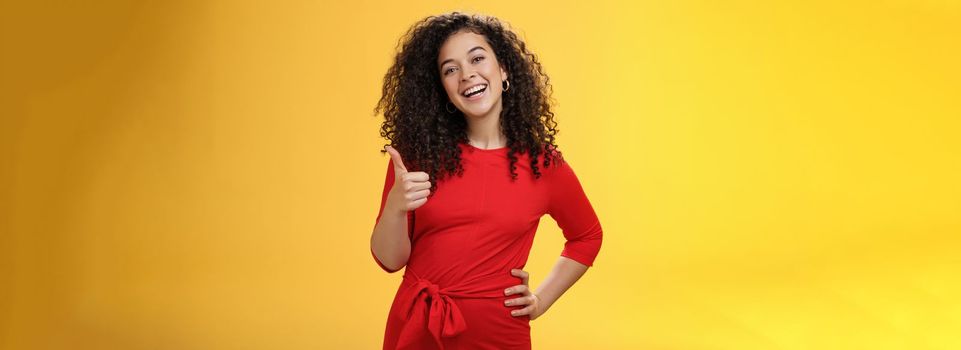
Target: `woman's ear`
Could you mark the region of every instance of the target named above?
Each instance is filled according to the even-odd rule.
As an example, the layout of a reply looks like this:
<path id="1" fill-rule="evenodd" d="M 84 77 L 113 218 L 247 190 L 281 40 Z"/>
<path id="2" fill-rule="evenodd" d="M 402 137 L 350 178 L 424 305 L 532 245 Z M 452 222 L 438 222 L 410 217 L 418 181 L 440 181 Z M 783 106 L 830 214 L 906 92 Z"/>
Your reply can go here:
<path id="1" fill-rule="evenodd" d="M 508 78 L 508 76 L 504 66 L 502 65 L 500 65 L 501 79 L 501 81 L 507 80 Z"/>

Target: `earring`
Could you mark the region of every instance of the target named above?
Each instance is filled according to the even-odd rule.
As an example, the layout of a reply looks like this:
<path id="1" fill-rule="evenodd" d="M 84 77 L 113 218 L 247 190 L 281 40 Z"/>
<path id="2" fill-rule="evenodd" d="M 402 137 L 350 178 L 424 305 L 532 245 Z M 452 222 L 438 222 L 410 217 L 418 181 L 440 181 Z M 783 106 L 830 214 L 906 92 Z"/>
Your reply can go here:
<path id="1" fill-rule="evenodd" d="M 452 114 L 456 112 L 456 106 L 455 106 L 449 101 L 448 100 L 445 104 L 445 110 L 450 114 Z M 449 107 L 453 106 L 453 110 Z"/>
<path id="2" fill-rule="evenodd" d="M 502 85 L 504 93 L 510 89 L 510 84 L 509 80 L 504 80 Z"/>

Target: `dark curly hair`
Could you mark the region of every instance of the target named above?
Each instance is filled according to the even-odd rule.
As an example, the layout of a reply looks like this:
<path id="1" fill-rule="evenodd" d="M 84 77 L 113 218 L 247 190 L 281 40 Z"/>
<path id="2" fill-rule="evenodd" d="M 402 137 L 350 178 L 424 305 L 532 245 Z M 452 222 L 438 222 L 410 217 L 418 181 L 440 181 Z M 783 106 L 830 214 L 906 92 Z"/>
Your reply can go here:
<path id="1" fill-rule="evenodd" d="M 520 152 L 530 155 L 530 166 L 535 179 L 542 175 L 537 164 L 542 155 L 544 168 L 563 159 L 555 143 L 557 127 L 551 107 L 551 88 L 549 80 L 537 58 L 516 34 L 494 17 L 453 12 L 446 14 L 427 17 L 414 24 L 400 40 L 394 61 L 384 78 L 382 95 L 375 109 L 375 114 L 383 112 L 385 118 L 379 133 L 401 154 L 408 170 L 428 172 L 432 185 L 431 194 L 435 193 L 436 181 L 452 174 L 462 176 L 463 170 L 458 143 L 467 143 L 467 122 L 462 112 L 447 113 L 448 98 L 442 84 L 437 62 L 440 48 L 450 35 L 465 30 L 484 36 L 494 51 L 497 60 L 506 70 L 510 83 L 510 90 L 503 93 L 500 126 L 507 139 L 509 170 L 512 180 L 517 180 L 516 165 Z"/>

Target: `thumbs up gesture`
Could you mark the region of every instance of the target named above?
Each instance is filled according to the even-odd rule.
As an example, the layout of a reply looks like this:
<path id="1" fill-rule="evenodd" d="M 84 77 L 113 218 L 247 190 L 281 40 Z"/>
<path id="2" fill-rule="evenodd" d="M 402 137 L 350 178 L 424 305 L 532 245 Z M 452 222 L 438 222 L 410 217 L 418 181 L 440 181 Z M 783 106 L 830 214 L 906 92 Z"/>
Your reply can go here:
<path id="1" fill-rule="evenodd" d="M 425 204 L 430 193 L 431 182 L 429 180 L 429 175 L 425 172 L 408 172 L 398 151 L 390 146 L 386 146 L 386 150 L 390 156 L 393 162 L 395 178 L 393 186 L 388 195 L 386 207 L 388 206 L 395 210 L 404 212 L 414 210 Z"/>

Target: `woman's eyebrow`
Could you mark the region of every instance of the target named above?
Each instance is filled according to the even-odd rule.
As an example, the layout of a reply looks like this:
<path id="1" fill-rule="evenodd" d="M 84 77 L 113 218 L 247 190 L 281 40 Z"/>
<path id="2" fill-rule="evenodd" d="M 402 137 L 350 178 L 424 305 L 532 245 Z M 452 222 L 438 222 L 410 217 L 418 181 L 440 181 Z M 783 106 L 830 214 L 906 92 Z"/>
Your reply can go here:
<path id="1" fill-rule="evenodd" d="M 476 46 L 468 50 L 467 54 L 469 54 L 474 51 L 477 50 L 482 50 L 487 51 L 486 49 L 480 46 Z M 439 66 L 442 66 L 449 62 L 454 61 L 454 59 L 450 58 L 447 59 L 441 62 Z"/>

